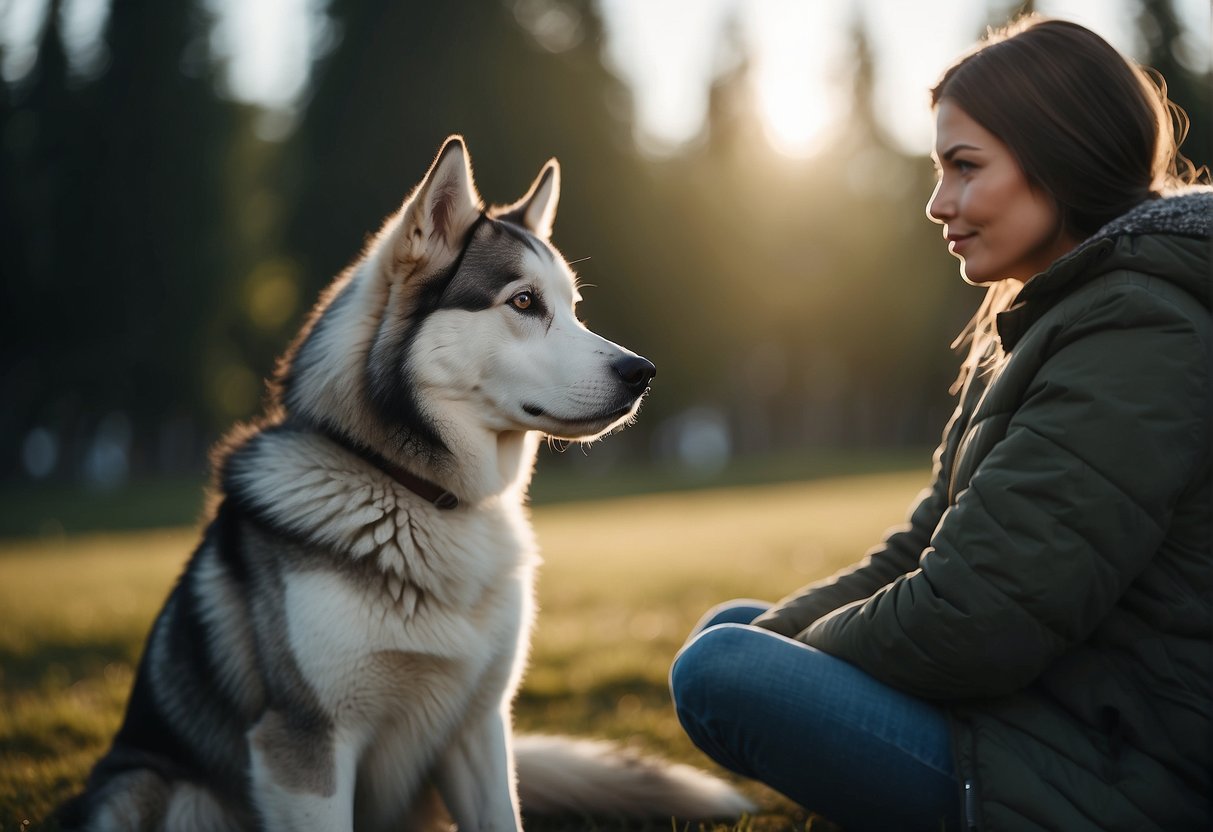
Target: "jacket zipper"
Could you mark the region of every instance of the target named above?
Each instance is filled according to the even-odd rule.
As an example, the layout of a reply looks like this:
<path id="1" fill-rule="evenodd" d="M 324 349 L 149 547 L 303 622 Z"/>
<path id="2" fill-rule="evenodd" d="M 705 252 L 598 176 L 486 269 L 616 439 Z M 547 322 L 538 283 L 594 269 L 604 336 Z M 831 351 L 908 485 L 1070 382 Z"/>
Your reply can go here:
<path id="1" fill-rule="evenodd" d="M 973 787 L 973 781 L 970 779 L 964 781 L 963 787 L 964 793 L 963 806 L 966 828 L 970 832 L 976 832 L 978 828 L 976 816 L 976 798 L 975 791 Z"/>
<path id="2" fill-rule="evenodd" d="M 965 832 L 979 832 L 980 828 L 978 817 L 979 808 L 977 802 L 975 748 L 972 725 L 969 719 L 952 710 L 950 714 L 953 757 L 957 770 L 960 795 L 961 824 Z M 960 741 L 962 731 L 968 734 L 969 738 L 968 754 L 963 754 Z M 966 761 L 971 772 L 963 771 Z"/>

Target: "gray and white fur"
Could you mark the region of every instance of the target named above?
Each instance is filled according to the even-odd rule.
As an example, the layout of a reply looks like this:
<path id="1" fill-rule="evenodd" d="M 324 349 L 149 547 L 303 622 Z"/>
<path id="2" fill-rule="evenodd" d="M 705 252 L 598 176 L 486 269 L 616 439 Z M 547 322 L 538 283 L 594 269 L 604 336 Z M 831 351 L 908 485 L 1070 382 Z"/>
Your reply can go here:
<path id="1" fill-rule="evenodd" d="M 348 270 L 327 290 L 278 369 L 264 420 L 233 432 L 215 455 L 214 511 L 199 545 L 151 629 L 122 727 L 81 794 L 60 813 L 65 828 L 93 830 L 420 830 L 455 826 L 468 832 L 521 829 L 520 808 L 538 811 L 609 811 L 631 815 L 736 816 L 752 807 L 726 784 L 688 767 L 631 759 L 608 745 L 550 738 L 513 739 L 510 706 L 523 671 L 534 611 L 532 582 L 538 556 L 523 502 L 541 436 L 580 440 L 598 437 L 632 419 L 655 371 L 647 360 L 587 330 L 576 317 L 577 285 L 571 270 L 549 241 L 559 194 L 559 165 L 549 160 L 526 195 L 511 206 L 485 209 L 475 189 L 463 140 L 451 136 L 424 179 Z"/>

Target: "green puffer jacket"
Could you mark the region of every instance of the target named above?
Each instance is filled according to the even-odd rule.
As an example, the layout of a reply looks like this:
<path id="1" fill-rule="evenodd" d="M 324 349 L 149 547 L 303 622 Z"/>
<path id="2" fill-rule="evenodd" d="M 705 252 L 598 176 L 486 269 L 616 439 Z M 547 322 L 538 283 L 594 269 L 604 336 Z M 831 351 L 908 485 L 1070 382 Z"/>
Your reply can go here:
<path id="1" fill-rule="evenodd" d="M 908 526 L 895 531 L 857 567 L 792 595 L 755 622 L 851 662 L 887 684 L 948 707 L 968 827 L 983 830 L 1213 830 L 1213 547 L 1210 524 L 1211 366 L 1213 323 L 1210 313 L 1213 191 L 1193 190 L 1141 204 L 1028 283 L 997 325 L 1007 360 L 968 382 L 935 459 L 934 482 L 914 509 Z"/>

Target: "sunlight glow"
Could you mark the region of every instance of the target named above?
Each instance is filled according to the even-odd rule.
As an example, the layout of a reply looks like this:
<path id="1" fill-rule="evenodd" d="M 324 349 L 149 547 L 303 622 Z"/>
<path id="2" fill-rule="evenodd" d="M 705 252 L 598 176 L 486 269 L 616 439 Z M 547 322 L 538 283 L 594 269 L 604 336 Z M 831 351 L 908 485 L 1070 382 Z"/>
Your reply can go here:
<path id="1" fill-rule="evenodd" d="M 845 106 L 836 84 L 832 83 L 833 68 L 840 62 L 845 21 L 838 12 L 840 4 L 803 3 L 798 0 L 763 0 L 746 4 L 743 13 L 754 63 L 752 80 L 755 88 L 758 115 L 762 120 L 764 133 L 773 147 L 782 154 L 794 157 L 810 156 L 818 149 Z"/>
<path id="2" fill-rule="evenodd" d="M 763 120 L 765 133 L 775 149 L 788 156 L 809 156 L 815 150 L 826 129 L 833 121 L 831 113 L 826 105 L 825 94 L 821 89 L 811 90 L 791 75 L 775 72 L 769 72 L 756 78 L 760 114 Z"/>

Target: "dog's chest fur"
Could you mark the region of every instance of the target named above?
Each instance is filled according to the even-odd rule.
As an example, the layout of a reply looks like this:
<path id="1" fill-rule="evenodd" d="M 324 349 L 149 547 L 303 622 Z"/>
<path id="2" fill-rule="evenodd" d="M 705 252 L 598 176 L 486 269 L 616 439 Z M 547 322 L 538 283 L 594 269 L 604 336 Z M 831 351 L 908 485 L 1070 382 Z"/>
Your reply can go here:
<path id="1" fill-rule="evenodd" d="M 505 693 L 524 644 L 530 617 L 530 569 L 520 569 L 485 588 L 476 604 L 466 609 L 449 608 L 424 597 L 406 614 L 390 593 L 330 571 L 294 571 L 284 575 L 284 613 L 287 643 L 298 668 L 327 714 L 338 724 L 371 723 L 412 713 L 419 707 L 460 711 L 461 701 L 478 690 L 499 700 Z"/>
<path id="2" fill-rule="evenodd" d="M 395 483 L 386 475 L 315 435 L 267 432 L 234 455 L 229 466 L 230 482 L 258 514 L 302 543 L 294 559 L 280 565 L 282 635 L 295 665 L 323 711 L 338 725 L 373 731 L 382 721 L 406 718 L 419 708 L 442 711 L 453 720 L 475 694 L 499 701 L 518 679 L 532 614 L 533 536 L 519 501 L 506 494 L 483 505 L 441 511 Z"/>

